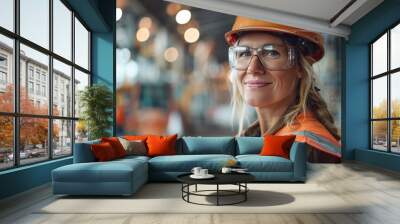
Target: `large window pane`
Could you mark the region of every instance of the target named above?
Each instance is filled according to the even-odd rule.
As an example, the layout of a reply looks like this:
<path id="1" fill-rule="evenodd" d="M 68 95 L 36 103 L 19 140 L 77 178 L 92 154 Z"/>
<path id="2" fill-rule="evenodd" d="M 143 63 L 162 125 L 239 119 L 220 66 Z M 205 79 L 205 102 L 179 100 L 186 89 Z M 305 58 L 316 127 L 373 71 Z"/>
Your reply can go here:
<path id="1" fill-rule="evenodd" d="M 387 77 L 386 76 L 376 79 L 374 79 L 372 85 L 373 88 L 372 93 L 373 109 L 373 113 L 372 117 L 375 118 L 387 118 Z"/>
<path id="2" fill-rule="evenodd" d="M 391 116 L 395 118 L 400 118 L 400 76 L 400 72 L 396 73 L 391 75 Z"/>
<path id="3" fill-rule="evenodd" d="M 80 104 L 80 95 L 83 90 L 89 85 L 89 75 L 80 71 L 81 70 L 75 69 L 75 117 L 80 117 L 81 113 L 81 109 L 83 109 L 79 106 Z"/>
<path id="4" fill-rule="evenodd" d="M 400 120 L 395 120 L 391 121 L 391 151 L 393 152 L 400 153 Z"/>
<path id="5" fill-rule="evenodd" d="M 48 119 L 39 118 L 21 117 L 20 120 L 20 163 L 25 164 L 37 162 L 43 160 L 49 159 L 48 146 Z"/>
<path id="6" fill-rule="evenodd" d="M 3 169 L 7 168 L 12 167 L 14 162 L 13 149 L 13 117 L 7 116 L 0 116 L 0 166 L 0 170 Z"/>
<path id="7" fill-rule="evenodd" d="M 20 32 L 22 36 L 31 41 L 43 47 L 48 48 L 49 44 L 49 0 L 20 0 Z"/>
<path id="8" fill-rule="evenodd" d="M 33 49 L 21 44 L 20 69 L 20 107 L 21 113 L 30 114 L 36 114 L 47 115 L 48 113 L 49 96 L 48 89 L 48 56 Z"/>
<path id="9" fill-rule="evenodd" d="M 373 76 L 387 71 L 387 34 L 385 34 L 375 42 L 372 46 L 373 50 L 372 54 L 372 60 Z"/>
<path id="10" fill-rule="evenodd" d="M 86 29 L 76 17 L 75 20 L 75 63 L 86 69 L 89 69 L 89 33 Z"/>
<path id="11" fill-rule="evenodd" d="M 72 121 L 70 120 L 53 120 L 53 132 L 52 136 L 53 140 L 53 157 L 59 157 L 72 154 Z"/>
<path id="12" fill-rule="evenodd" d="M 86 122 L 83 120 L 78 120 L 80 121 L 75 121 L 75 143 L 83 142 L 88 140 L 88 130 Z"/>
<path id="13" fill-rule="evenodd" d="M 391 69 L 394 69 L 400 67 L 400 24 L 391 30 Z"/>
<path id="14" fill-rule="evenodd" d="M 13 4 L 14 0 L 1 0 L 0 3 L 0 26 L 9 30 L 12 31 L 14 30 L 13 26 L 14 10 Z"/>
<path id="15" fill-rule="evenodd" d="M 14 83 L 13 62 L 14 62 L 13 57 L 13 40 L 2 35 L 0 35 L 0 112 L 14 112 Z"/>
<path id="16" fill-rule="evenodd" d="M 72 45 L 71 41 L 72 35 L 72 23 L 71 25 L 72 12 L 59 0 L 53 0 L 53 51 L 58 54 L 70 60 L 71 60 L 71 51 Z"/>
<path id="17" fill-rule="evenodd" d="M 384 151 L 387 151 L 387 121 L 373 121 L 372 124 L 372 133 L 373 149 Z"/>
<path id="18" fill-rule="evenodd" d="M 53 98 L 53 115 L 67 117 L 72 117 L 72 77 L 71 73 L 72 71 L 71 67 L 59 61 L 54 59 L 53 62 L 53 92 L 52 90 Z"/>

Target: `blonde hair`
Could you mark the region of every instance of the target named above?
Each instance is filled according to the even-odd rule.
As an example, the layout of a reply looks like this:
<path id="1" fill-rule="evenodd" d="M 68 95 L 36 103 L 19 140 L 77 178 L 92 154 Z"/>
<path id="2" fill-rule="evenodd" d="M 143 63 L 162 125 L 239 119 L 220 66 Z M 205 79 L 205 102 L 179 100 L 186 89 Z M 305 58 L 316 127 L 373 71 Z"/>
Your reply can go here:
<path id="1" fill-rule="evenodd" d="M 326 103 L 320 94 L 316 86 L 316 75 L 310 62 L 311 58 L 307 57 L 307 58 L 300 52 L 298 52 L 298 64 L 300 67 L 303 75 L 298 84 L 298 91 L 295 103 L 287 109 L 283 117 L 279 121 L 272 125 L 270 129 L 266 131 L 266 134 L 274 134 L 286 125 L 290 126 L 295 124 L 297 116 L 302 113 L 307 113 L 307 111 L 313 112 L 316 117 L 338 141 L 340 140 L 340 136 L 334 122 L 333 117 L 329 111 Z M 232 96 L 231 102 L 233 109 L 232 114 L 234 118 L 239 118 L 238 135 L 248 135 L 244 129 L 244 120 L 246 116 L 246 111 L 245 102 L 240 87 L 240 82 L 237 78 L 237 70 L 231 70 Z M 259 128 L 256 122 L 252 128 Z"/>

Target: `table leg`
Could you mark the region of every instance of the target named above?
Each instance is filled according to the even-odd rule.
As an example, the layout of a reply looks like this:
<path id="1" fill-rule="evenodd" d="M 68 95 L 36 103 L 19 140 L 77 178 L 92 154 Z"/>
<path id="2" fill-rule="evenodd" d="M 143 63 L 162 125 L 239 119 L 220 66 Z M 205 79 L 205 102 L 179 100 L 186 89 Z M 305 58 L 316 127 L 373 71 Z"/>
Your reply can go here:
<path id="1" fill-rule="evenodd" d="M 245 184 L 245 201 L 247 201 L 247 191 L 248 193 L 247 185 L 247 181 Z"/>
<path id="2" fill-rule="evenodd" d="M 197 184 L 195 184 L 195 192 L 199 191 L 197 189 Z"/>
<path id="3" fill-rule="evenodd" d="M 219 206 L 219 184 L 217 184 L 217 206 Z"/>

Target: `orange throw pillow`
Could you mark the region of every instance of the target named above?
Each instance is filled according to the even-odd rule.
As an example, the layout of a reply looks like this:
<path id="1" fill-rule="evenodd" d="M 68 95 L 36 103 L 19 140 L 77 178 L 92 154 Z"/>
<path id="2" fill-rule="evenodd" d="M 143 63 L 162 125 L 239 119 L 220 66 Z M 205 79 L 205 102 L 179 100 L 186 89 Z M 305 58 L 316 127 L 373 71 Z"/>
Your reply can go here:
<path id="1" fill-rule="evenodd" d="M 118 158 L 125 157 L 126 155 L 126 150 L 125 150 L 120 142 L 117 137 L 103 137 L 101 140 L 101 142 L 106 142 L 110 143 L 110 144 L 114 150 L 117 157 Z"/>
<path id="2" fill-rule="evenodd" d="M 107 142 L 103 142 L 103 143 L 96 144 L 92 144 L 91 147 L 91 149 L 96 159 L 96 160 L 101 162 L 104 161 L 109 161 L 117 158 L 117 157 L 113 148 L 111 144 Z"/>
<path id="3" fill-rule="evenodd" d="M 260 153 L 260 155 L 265 156 L 278 156 L 283 157 L 287 159 L 290 159 L 290 149 L 296 137 L 295 135 L 279 136 L 271 135 L 268 135 L 264 136 L 264 142 L 263 147 Z"/>
<path id="4" fill-rule="evenodd" d="M 153 156 L 170 155 L 176 155 L 176 146 L 177 134 L 170 136 L 148 136 L 146 141 L 148 148 L 148 156 L 155 157 Z"/>

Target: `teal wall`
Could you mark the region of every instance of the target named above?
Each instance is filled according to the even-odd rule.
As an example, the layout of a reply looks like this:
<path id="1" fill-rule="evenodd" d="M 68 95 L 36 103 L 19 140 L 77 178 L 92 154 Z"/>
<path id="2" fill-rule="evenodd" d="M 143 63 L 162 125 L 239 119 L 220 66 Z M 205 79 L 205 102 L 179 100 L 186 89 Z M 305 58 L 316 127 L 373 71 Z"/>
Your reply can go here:
<path id="1" fill-rule="evenodd" d="M 92 45 L 92 49 L 91 53 L 92 61 L 91 67 L 93 83 L 105 83 L 114 93 L 115 87 L 115 10 L 115 0 L 66 0 L 79 15 L 90 29 L 92 33 L 91 41 Z M 0 199 L 16 194 L 47 183 L 51 181 L 51 171 L 56 168 L 62 166 L 72 163 L 72 157 L 60 159 L 22 167 L 10 170 L 0 172 Z M 109 129 L 114 131 L 115 124 Z M 112 119 L 115 121 L 114 115 Z"/>
<path id="2" fill-rule="evenodd" d="M 353 159 L 392 170 L 399 170 L 400 165 L 400 157 L 395 155 L 369 150 L 369 130 L 370 128 L 369 119 L 369 49 L 368 44 L 376 38 L 395 23 L 400 22 L 400 0 L 386 0 L 352 26 L 351 35 L 346 45 L 346 72 L 344 82 L 344 125 L 345 129 L 343 139 L 343 153 L 344 159 Z"/>
<path id="3" fill-rule="evenodd" d="M 51 180 L 51 171 L 56 168 L 62 166 L 67 165 L 72 163 L 72 157 L 57 160 L 49 161 L 43 163 L 26 166 L 10 170 L 0 172 L 0 182 L 1 186 L 0 195 L 0 199 L 16 194 L 47 183 Z"/>

